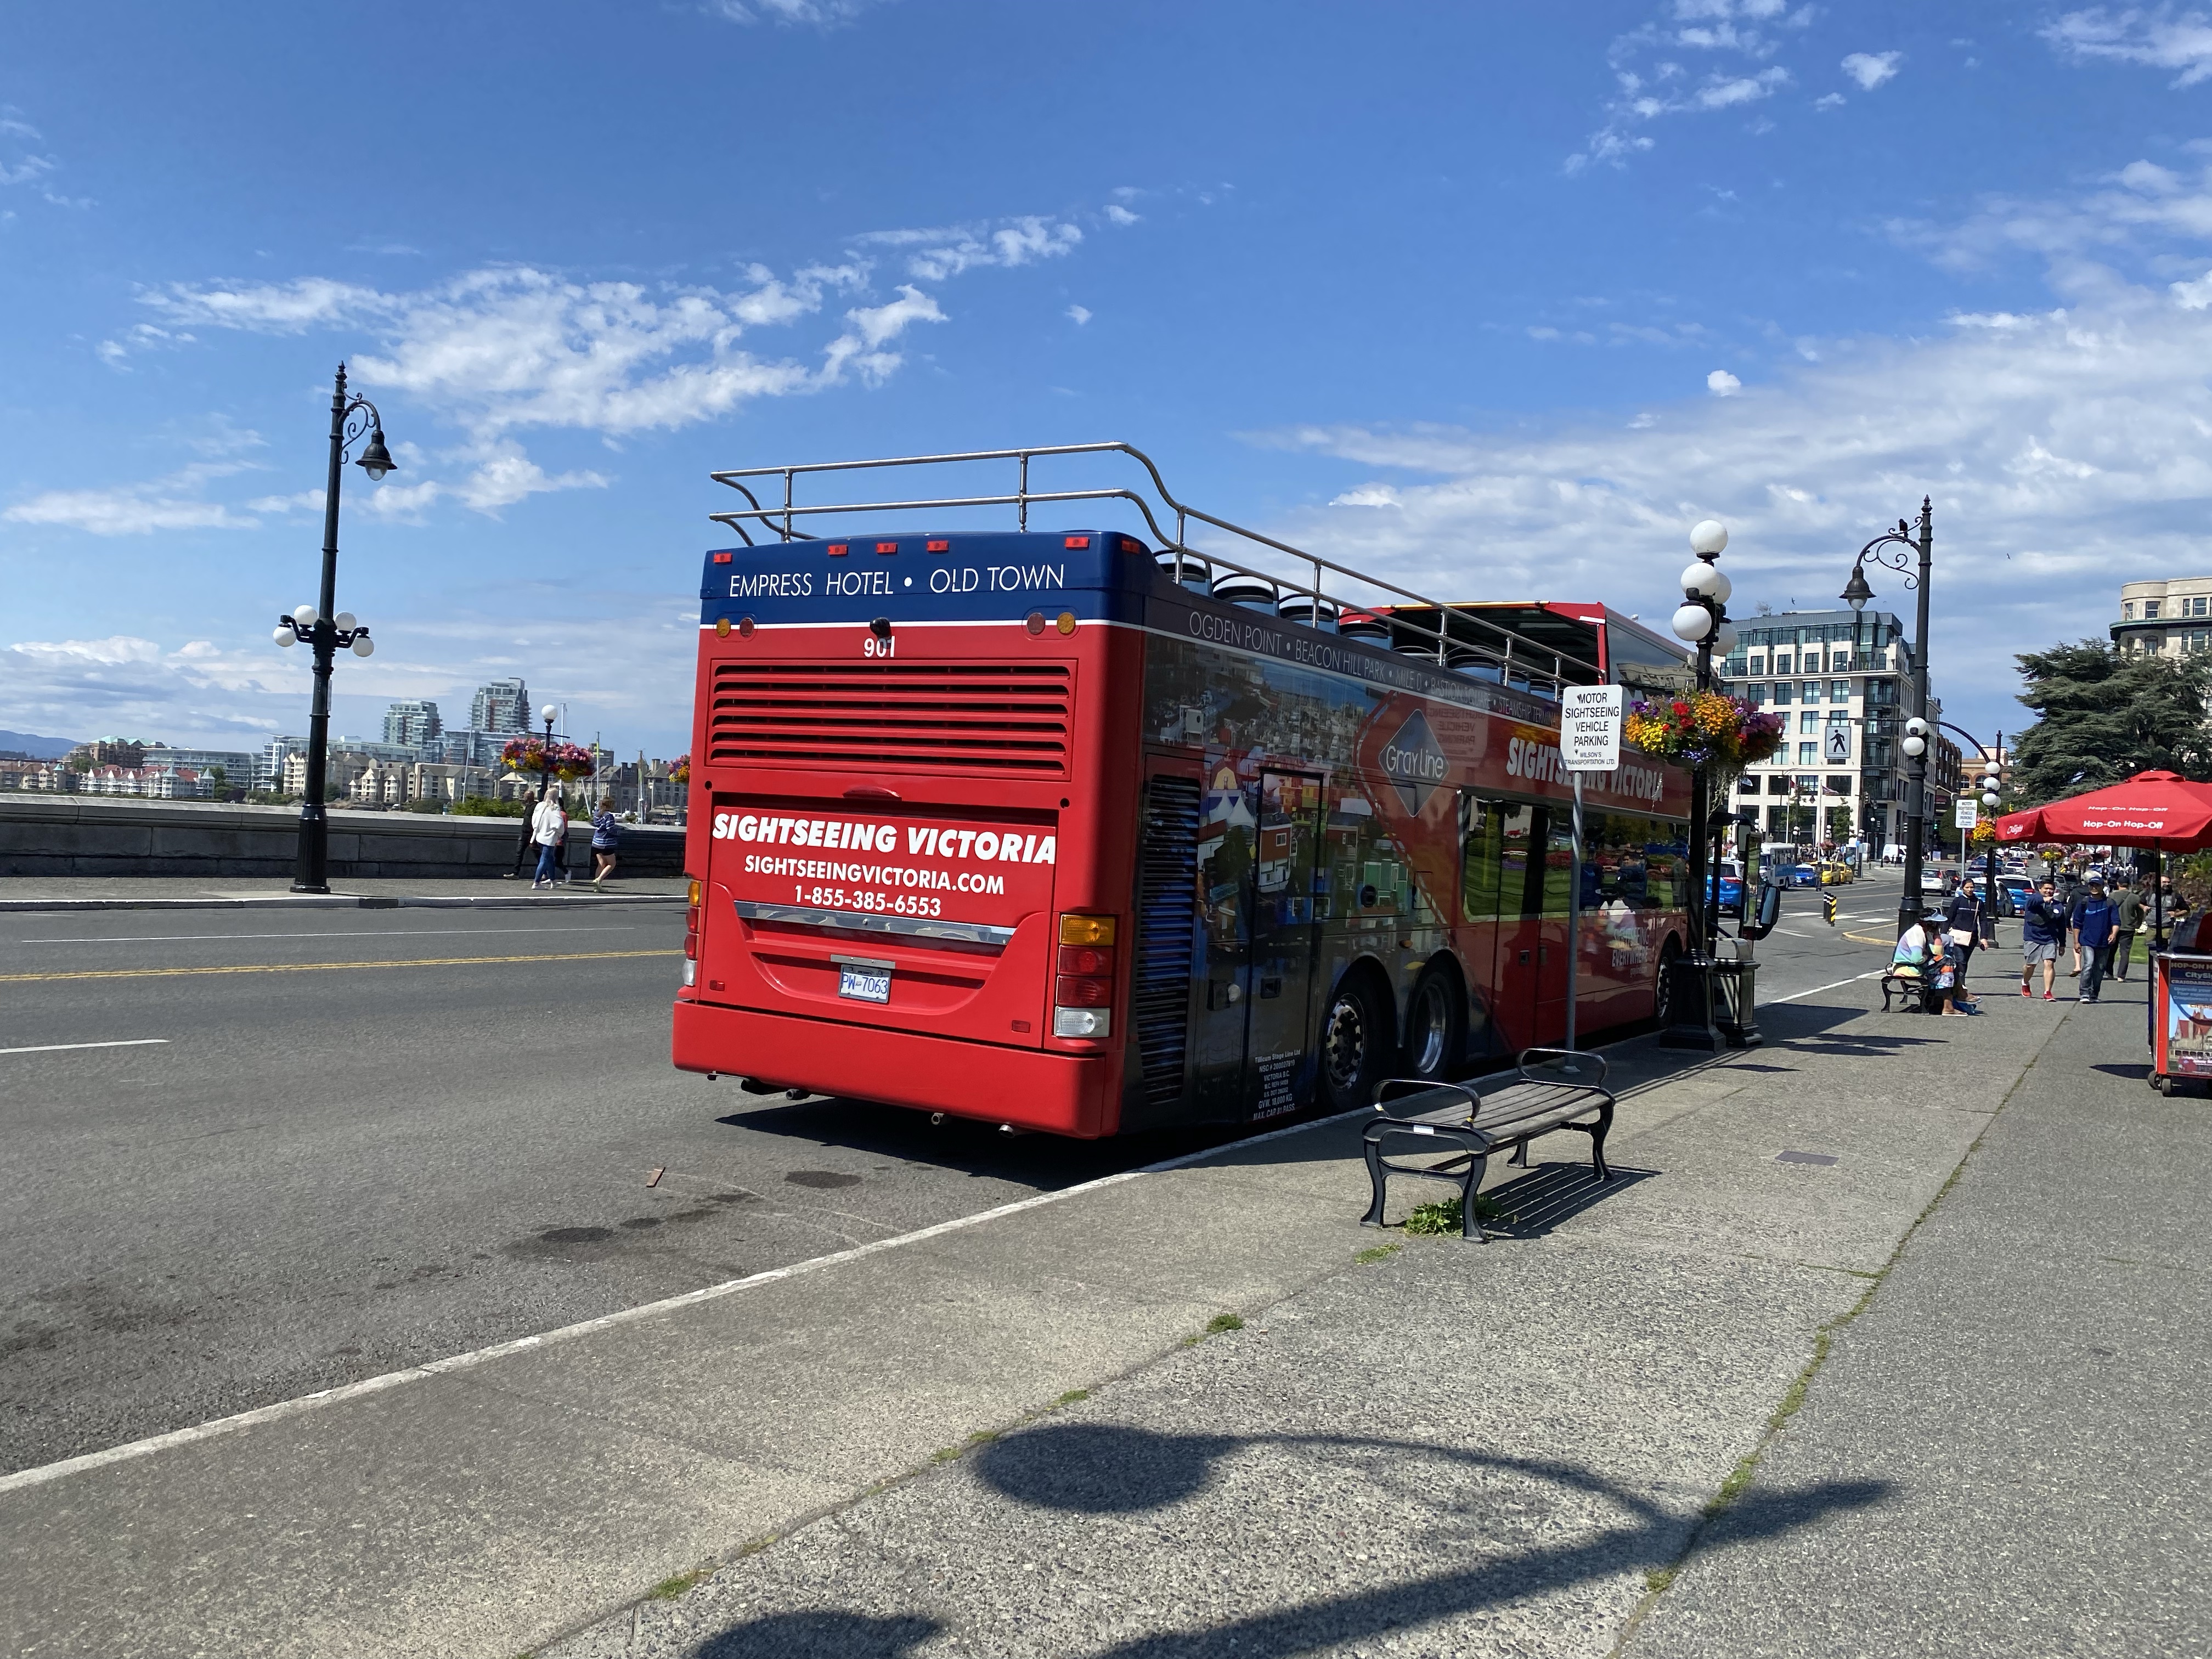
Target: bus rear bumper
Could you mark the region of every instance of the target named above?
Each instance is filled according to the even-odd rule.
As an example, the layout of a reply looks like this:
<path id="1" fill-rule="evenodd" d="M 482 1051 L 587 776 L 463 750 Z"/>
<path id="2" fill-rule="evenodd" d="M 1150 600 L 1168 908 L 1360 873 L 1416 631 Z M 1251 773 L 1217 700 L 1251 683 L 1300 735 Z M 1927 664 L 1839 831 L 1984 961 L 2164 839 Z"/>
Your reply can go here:
<path id="1" fill-rule="evenodd" d="M 679 1000 L 674 1005 L 672 1058 L 677 1069 L 748 1076 L 774 1084 L 1087 1139 L 1112 1133 L 1118 1120 L 1120 1055 L 1050 1053 Z"/>

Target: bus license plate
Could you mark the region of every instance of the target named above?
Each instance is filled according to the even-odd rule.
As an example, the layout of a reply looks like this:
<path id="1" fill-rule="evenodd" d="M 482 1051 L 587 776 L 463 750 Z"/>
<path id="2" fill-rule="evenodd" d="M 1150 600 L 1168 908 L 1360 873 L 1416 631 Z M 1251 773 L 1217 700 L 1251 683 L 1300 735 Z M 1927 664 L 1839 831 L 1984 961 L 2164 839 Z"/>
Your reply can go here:
<path id="1" fill-rule="evenodd" d="M 888 1003 L 890 984 L 890 972 L 887 969 L 881 970 L 840 966 L 839 996 L 882 1004 Z"/>

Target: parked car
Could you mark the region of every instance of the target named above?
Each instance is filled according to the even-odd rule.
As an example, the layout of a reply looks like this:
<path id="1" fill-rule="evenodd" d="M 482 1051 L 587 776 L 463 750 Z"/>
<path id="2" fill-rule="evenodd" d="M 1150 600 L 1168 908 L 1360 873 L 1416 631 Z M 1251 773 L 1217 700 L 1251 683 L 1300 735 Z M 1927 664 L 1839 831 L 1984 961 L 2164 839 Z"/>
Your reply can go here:
<path id="1" fill-rule="evenodd" d="M 1743 901 L 1742 866 L 1740 861 L 1734 860 L 1723 860 L 1708 880 L 1717 882 L 1717 903 L 1723 915 L 1741 915 Z M 1709 884 L 1709 898 L 1713 890 Z"/>
<path id="2" fill-rule="evenodd" d="M 1778 867 L 1777 873 L 1778 884 L 1786 888 L 1816 886 L 1820 884 L 1821 878 L 1820 866 L 1808 863 Z"/>
<path id="3" fill-rule="evenodd" d="M 1830 860 L 1819 866 L 1819 878 L 1820 885 L 1838 885 L 1847 884 L 1856 880 L 1856 875 L 1850 865 L 1840 860 Z"/>

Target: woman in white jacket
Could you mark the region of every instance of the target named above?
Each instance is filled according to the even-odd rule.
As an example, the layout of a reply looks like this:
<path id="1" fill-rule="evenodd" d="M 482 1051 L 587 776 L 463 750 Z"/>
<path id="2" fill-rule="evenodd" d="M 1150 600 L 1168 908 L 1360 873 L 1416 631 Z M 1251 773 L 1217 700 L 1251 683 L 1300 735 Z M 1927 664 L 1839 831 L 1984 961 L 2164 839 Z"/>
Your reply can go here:
<path id="1" fill-rule="evenodd" d="M 556 866 L 556 854 L 565 838 L 568 819 L 557 794 L 549 793 L 533 806 L 531 820 L 532 840 L 538 848 L 538 859 L 532 885 L 534 890 L 553 884 Z"/>

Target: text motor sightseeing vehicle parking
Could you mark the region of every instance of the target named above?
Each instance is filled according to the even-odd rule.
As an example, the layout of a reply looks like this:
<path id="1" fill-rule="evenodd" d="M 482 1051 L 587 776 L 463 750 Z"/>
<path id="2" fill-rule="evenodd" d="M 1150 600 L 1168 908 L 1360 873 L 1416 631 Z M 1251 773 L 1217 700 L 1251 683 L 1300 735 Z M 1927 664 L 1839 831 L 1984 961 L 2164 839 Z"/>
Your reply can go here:
<path id="1" fill-rule="evenodd" d="M 687 865 L 695 883 L 672 1046 L 678 1066 L 1084 1137 L 1366 1103 L 1384 1076 L 1453 1074 L 1473 1059 L 1559 1040 L 1566 1024 L 1571 788 L 1558 752 L 1557 687 L 1608 677 L 1608 628 L 1642 660 L 1671 647 L 1600 607 L 1547 608 L 1523 630 L 1354 575 L 1409 604 L 1354 611 L 1322 589 L 1338 568 L 1300 553 L 1308 578 L 1272 576 L 1179 546 L 1158 519 L 1247 533 L 1174 503 L 1138 453 L 1115 445 L 769 471 L 791 504 L 793 476 L 862 466 L 1018 459 L 1016 494 L 899 503 L 900 529 L 810 539 L 805 520 L 869 505 L 760 507 L 744 472 L 716 475 L 753 504 L 722 515 L 747 544 L 708 554 L 704 568 Z M 1584 1030 L 1646 1018 L 1686 933 L 1687 773 L 1629 750 L 1618 771 L 1587 776 L 1578 1018 Z M 1134 502 L 1151 539 L 1103 528 L 974 532 L 905 527 L 933 509 L 1082 500 Z M 1154 488 L 1027 492 L 1029 462 L 1042 454 L 1135 457 Z"/>

